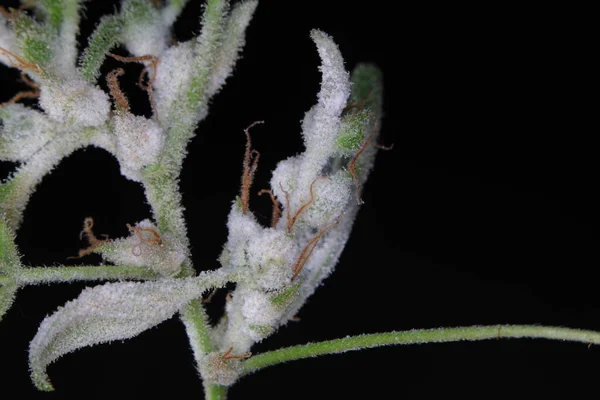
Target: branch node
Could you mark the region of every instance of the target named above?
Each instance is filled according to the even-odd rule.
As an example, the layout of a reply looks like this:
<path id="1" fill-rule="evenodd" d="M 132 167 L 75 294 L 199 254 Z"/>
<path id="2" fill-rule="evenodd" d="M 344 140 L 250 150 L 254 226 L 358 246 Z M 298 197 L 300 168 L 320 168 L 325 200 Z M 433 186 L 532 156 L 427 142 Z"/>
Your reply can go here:
<path id="1" fill-rule="evenodd" d="M 232 354 L 233 350 L 233 347 L 230 347 L 221 357 L 222 360 L 226 361 L 234 359 L 245 359 L 251 357 L 252 353 L 251 352 L 247 352 L 240 355 L 234 355 Z"/>

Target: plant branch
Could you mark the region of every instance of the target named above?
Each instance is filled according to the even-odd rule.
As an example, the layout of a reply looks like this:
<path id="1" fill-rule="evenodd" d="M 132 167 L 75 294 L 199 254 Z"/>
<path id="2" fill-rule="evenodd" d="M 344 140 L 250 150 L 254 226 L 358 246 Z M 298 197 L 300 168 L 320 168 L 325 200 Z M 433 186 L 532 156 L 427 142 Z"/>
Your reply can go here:
<path id="1" fill-rule="evenodd" d="M 242 376 L 249 374 L 270 366 L 289 361 L 329 354 L 334 354 L 383 346 L 449 342 L 460 341 L 473 341 L 504 338 L 536 338 L 579 342 L 589 344 L 600 344 L 600 333 L 598 332 L 558 327 L 551 327 L 528 325 L 495 325 L 493 326 L 481 326 L 416 330 L 411 331 L 368 334 L 289 347 L 263 353 L 252 357 L 242 362 Z"/>
<path id="2" fill-rule="evenodd" d="M 64 266 L 62 267 L 40 267 L 22 268 L 17 270 L 14 278 L 19 286 L 56 283 L 64 282 L 81 281 L 116 280 L 129 279 L 154 279 L 160 276 L 146 267 L 134 266 L 74 266 L 70 267 Z M 0 284 L 2 277 L 0 275 Z"/>

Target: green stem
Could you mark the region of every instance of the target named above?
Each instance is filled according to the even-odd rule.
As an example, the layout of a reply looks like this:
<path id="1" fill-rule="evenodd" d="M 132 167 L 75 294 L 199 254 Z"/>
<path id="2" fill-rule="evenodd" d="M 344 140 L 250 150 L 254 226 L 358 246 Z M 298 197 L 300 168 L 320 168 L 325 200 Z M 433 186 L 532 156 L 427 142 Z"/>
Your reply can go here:
<path id="1" fill-rule="evenodd" d="M 263 353 L 252 357 L 242 363 L 242 372 L 240 376 L 252 373 L 264 368 L 284 362 L 329 354 L 335 354 L 350 351 L 389 345 L 400 345 L 449 342 L 466 340 L 471 341 L 504 338 L 538 338 L 580 342 L 588 344 L 600 344 L 600 332 L 557 327 L 550 327 L 527 325 L 495 325 L 493 326 L 481 326 L 416 330 L 401 332 L 396 332 L 369 334 L 289 347 Z"/>
<path id="2" fill-rule="evenodd" d="M 226 400 L 227 397 L 228 387 L 218 385 L 208 384 L 204 380 L 205 400 Z"/>
<path id="3" fill-rule="evenodd" d="M 187 305 L 180 313 L 182 321 L 186 328 L 197 365 L 200 365 L 201 359 L 207 354 L 211 352 L 213 348 L 210 333 L 210 327 L 207 315 L 204 308 L 199 300 L 194 300 Z M 225 400 L 227 393 L 227 387 L 218 385 L 211 384 L 204 379 L 203 384 L 206 400 Z"/>
<path id="4" fill-rule="evenodd" d="M 187 331 L 194 333 L 193 337 L 190 337 L 190 341 L 194 355 L 196 360 L 199 360 L 203 355 L 212 351 L 212 344 L 210 336 L 210 330 L 208 322 L 208 318 L 204 309 L 199 300 L 194 300 L 188 304 L 185 308 L 181 310 L 181 317 Z"/>
<path id="5" fill-rule="evenodd" d="M 177 120 L 173 121 L 168 133 L 160 162 L 148 167 L 143 171 L 143 184 L 160 232 L 173 234 L 189 249 L 188 241 L 178 180 L 187 144 L 193 135 L 199 118 L 203 118 L 206 112 L 207 102 L 206 90 L 209 76 L 215 57 L 214 53 L 218 47 L 224 19 L 228 6 L 228 0 L 208 0 L 204 11 L 202 30 L 195 49 L 198 56 L 188 91 L 179 102 L 187 107 L 178 107 Z M 180 315 L 191 343 L 197 365 L 201 365 L 202 358 L 213 350 L 210 334 L 211 329 L 203 305 L 198 301 L 193 301 L 181 311 Z M 222 400 L 226 398 L 227 388 L 208 383 L 204 379 L 205 399 L 214 400 Z M 193 276 L 195 272 L 191 265 L 189 251 L 181 276 Z"/>
<path id="6" fill-rule="evenodd" d="M 23 268 L 16 270 L 14 278 L 19 286 L 64 282 L 132 279 L 154 279 L 160 276 L 146 267 L 134 266 L 63 266 L 61 267 L 39 267 Z M 0 283 L 9 278 L 4 276 L 0 276 Z"/>

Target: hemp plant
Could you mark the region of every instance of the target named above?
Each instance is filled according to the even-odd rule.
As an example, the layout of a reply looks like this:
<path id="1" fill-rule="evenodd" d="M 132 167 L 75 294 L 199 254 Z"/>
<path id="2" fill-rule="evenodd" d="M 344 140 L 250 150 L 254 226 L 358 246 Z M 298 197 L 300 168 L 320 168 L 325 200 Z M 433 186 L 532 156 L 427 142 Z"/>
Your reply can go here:
<path id="1" fill-rule="evenodd" d="M 387 345 L 526 337 L 600 343 L 600 333 L 556 327 L 512 325 L 480 326 L 368 334 L 252 354 L 253 346 L 274 334 L 281 327 L 293 319 L 315 290 L 332 273 L 348 239 L 362 202 L 362 190 L 381 145 L 378 140 L 383 106 L 381 73 L 375 65 L 359 64 L 349 73 L 334 38 L 319 30 L 309 32 L 320 56 L 322 80 L 316 104 L 305 113 L 301 128 L 305 151 L 281 161 L 273 171 L 269 189 L 255 190 L 254 179 L 261 153 L 252 145 L 252 135 L 263 121 L 240 127 L 246 138 L 239 195 L 232 202 L 227 222 L 228 237 L 219 257 L 220 268 L 198 273 L 192 261 L 179 183 L 184 158 L 197 126 L 208 114 L 209 103 L 231 74 L 245 42 L 245 32 L 257 7 L 257 1 L 247 0 L 230 5 L 227 0 L 208 0 L 202 10 L 200 35 L 182 43 L 174 42 L 171 28 L 187 2 L 183 0 L 152 1 L 124 0 L 118 13 L 102 18 L 80 55 L 77 36 L 83 6 L 80 0 L 41 0 L 24 3 L 20 9 L 2 9 L 0 16 L 0 61 L 8 67 L 19 69 L 29 88 L 1 105 L 0 159 L 19 164 L 0 186 L 0 318 L 11 307 L 20 288 L 31 285 L 81 281 L 90 282 L 113 281 L 84 289 L 80 295 L 43 320 L 28 349 L 32 383 L 41 390 L 53 390 L 46 368 L 62 356 L 86 346 L 134 337 L 177 314 L 184 325 L 207 399 L 222 399 L 239 379 L 269 366 L 293 360 Z M 41 180 L 64 158 L 88 145 L 102 148 L 117 158 L 122 176 L 142 186 L 152 215 L 128 225 L 129 236 L 109 239 L 95 231 L 93 218 L 85 218 L 80 234 L 88 245 L 72 256 L 83 259 L 93 253 L 102 256 L 102 265 L 68 266 L 24 266 L 14 241 L 29 200 Z M 134 78 L 146 93 L 152 111 L 149 117 L 134 114 L 123 81 Z M 204 305 L 213 291 L 234 284 L 219 321 L 209 322 Z M 252 211 L 250 199 L 257 192 L 272 201 L 270 224 L 261 224 Z M 108 58 L 123 64 L 142 64 L 142 75 L 131 77 L 120 67 L 103 74 L 100 69 Z M 23 98 L 37 100 L 37 107 L 21 105 Z M 113 53 L 120 45 L 128 52 L 124 55 Z"/>

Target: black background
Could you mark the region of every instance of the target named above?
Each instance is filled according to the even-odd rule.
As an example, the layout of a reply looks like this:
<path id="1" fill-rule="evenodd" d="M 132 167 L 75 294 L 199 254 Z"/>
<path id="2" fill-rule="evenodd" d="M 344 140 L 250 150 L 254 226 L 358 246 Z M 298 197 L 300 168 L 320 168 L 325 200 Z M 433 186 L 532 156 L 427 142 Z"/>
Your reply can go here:
<path id="1" fill-rule="evenodd" d="M 232 200 L 238 192 L 245 141 L 243 129 L 255 119 L 267 122 L 253 130 L 253 146 L 262 153 L 254 189 L 266 188 L 275 163 L 302 150 L 300 120 L 316 99 L 319 86 L 318 57 L 308 32 L 317 27 L 335 37 L 350 69 L 359 61 L 372 61 L 384 70 L 385 90 L 382 142 L 395 148 L 379 154 L 375 169 L 364 191 L 365 203 L 336 271 L 301 310 L 299 323 L 291 323 L 254 349 L 258 351 L 355 334 L 417 328 L 507 323 L 552 325 L 600 330 L 600 301 L 597 295 L 598 194 L 597 123 L 592 118 L 592 99 L 597 102 L 596 70 L 592 74 L 588 10 L 497 4 L 470 6 L 400 3 L 377 0 L 361 2 L 307 0 L 299 2 L 262 0 L 250 27 L 243 56 L 224 90 L 213 99 L 208 118 L 200 124 L 186 160 L 181 184 L 196 268 L 213 269 L 227 234 L 224 224 Z M 293 362 L 246 377 L 230 390 L 230 399 L 431 398 L 441 396 L 469 398 L 577 398 L 586 392 L 596 393 L 600 350 L 586 345 L 532 340 L 504 340 L 473 343 L 437 344 L 377 349 Z M 57 390 L 50 394 L 36 392 L 28 378 L 27 347 L 43 317 L 79 294 L 85 283 L 24 288 L 0 325 L 0 387 L 14 392 L 1 398 L 85 399 L 203 398 L 182 324 L 176 317 L 127 342 L 82 349 L 57 361 L 48 370 Z M 28 207 L 16 241 L 27 265 L 77 264 L 97 262 L 92 256 L 87 260 L 66 260 L 84 245 L 77 239 L 84 217 L 93 216 L 96 231 L 116 238 L 127 234 L 126 225 L 150 216 L 140 186 L 119 175 L 117 162 L 106 152 L 92 148 L 74 153 L 41 182 Z M 178 40 L 186 40 L 199 31 L 200 1 L 191 1 L 176 28 Z M 81 36 L 88 36 L 100 15 L 114 11 L 116 2 L 90 1 Z M 0 102 L 24 87 L 14 85 L 19 73 L 2 67 Z M 266 225 L 270 212 L 270 201 L 255 195 L 250 206 Z M 124 88 L 136 102 L 135 113 L 148 113 L 143 95 L 133 84 Z M 218 316 L 223 296 L 215 298 L 210 315 Z M 2 161 L 0 178 L 6 178 L 14 166 Z M 118 65 L 109 60 L 103 74 Z"/>

